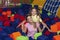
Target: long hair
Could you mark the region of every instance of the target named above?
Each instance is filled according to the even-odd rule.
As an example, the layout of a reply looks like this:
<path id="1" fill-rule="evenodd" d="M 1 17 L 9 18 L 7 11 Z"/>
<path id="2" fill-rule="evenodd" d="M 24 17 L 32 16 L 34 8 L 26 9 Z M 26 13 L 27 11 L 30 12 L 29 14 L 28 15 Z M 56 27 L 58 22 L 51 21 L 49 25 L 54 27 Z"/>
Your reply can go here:
<path id="1" fill-rule="evenodd" d="M 33 7 L 33 8 L 30 9 L 29 14 L 29 15 L 33 15 L 31 14 L 32 10 L 32 9 L 36 9 L 36 12 L 38 13 L 36 13 L 39 17 L 40 14 L 39 9 L 37 9 Z"/>

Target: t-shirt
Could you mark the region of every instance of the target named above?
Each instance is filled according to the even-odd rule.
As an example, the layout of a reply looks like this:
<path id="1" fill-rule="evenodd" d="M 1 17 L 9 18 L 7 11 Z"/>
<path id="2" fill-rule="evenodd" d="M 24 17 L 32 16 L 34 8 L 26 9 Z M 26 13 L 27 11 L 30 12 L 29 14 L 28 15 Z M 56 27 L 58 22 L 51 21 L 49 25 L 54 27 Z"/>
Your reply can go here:
<path id="1" fill-rule="evenodd" d="M 39 23 L 36 23 L 37 28 L 34 28 L 34 26 L 32 24 L 28 23 L 26 23 L 25 26 L 28 30 L 28 32 L 27 36 L 30 37 L 34 38 L 34 34 L 37 33 L 37 29 L 40 25 Z"/>
<path id="2" fill-rule="evenodd" d="M 35 15 L 33 16 L 31 16 L 33 21 L 36 22 L 42 22 L 42 20 L 39 16 Z"/>

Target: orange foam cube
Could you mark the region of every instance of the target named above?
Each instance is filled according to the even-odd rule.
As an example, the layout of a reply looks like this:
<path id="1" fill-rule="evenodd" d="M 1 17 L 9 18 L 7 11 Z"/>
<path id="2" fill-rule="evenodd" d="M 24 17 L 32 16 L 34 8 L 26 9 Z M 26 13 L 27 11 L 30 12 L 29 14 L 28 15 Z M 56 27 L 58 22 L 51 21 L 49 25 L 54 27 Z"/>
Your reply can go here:
<path id="1" fill-rule="evenodd" d="M 57 25 L 53 24 L 55 25 L 51 25 L 51 28 L 52 32 L 57 32 L 58 30 Z"/>
<path id="2" fill-rule="evenodd" d="M 17 37 L 22 35 L 21 34 L 20 32 L 15 32 L 11 34 L 10 33 L 10 37 L 14 40 L 16 40 Z"/>
<path id="3" fill-rule="evenodd" d="M 60 35 L 55 35 L 57 36 L 53 36 L 54 40 L 60 40 Z"/>

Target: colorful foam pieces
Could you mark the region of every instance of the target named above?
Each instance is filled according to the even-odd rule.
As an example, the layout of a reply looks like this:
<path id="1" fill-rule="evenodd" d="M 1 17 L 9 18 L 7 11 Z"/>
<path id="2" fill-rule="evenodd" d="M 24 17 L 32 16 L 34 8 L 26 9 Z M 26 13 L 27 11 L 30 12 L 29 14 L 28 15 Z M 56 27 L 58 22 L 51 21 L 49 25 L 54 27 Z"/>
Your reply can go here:
<path id="1" fill-rule="evenodd" d="M 19 15 L 17 13 L 16 15 L 15 13 L 14 18 L 19 19 Z"/>
<path id="2" fill-rule="evenodd" d="M 21 21 L 25 20 L 25 17 L 21 15 L 19 16 Z"/>
<path id="3" fill-rule="evenodd" d="M 57 15 L 60 19 L 60 5 L 56 13 L 56 17 Z"/>
<path id="4" fill-rule="evenodd" d="M 16 40 L 17 37 L 22 35 L 21 34 L 20 32 L 15 32 L 11 34 L 10 33 L 10 37 L 14 40 Z"/>
<path id="5" fill-rule="evenodd" d="M 14 14 L 12 14 L 12 16 L 10 18 L 11 21 L 14 21 Z"/>
<path id="6" fill-rule="evenodd" d="M 52 32 L 57 32 L 58 31 L 57 26 L 58 25 L 53 24 L 55 25 L 51 25 L 51 28 Z"/>
<path id="7" fill-rule="evenodd" d="M 1 15 L 0 17 L 0 21 L 3 21 L 3 17 Z"/>
<path id="8" fill-rule="evenodd" d="M 9 11 L 6 12 L 8 17 L 9 16 L 11 15 L 11 11 L 7 10 Z"/>
<path id="9" fill-rule="evenodd" d="M 18 40 L 28 40 L 30 39 L 26 36 L 19 36 L 15 39 Z"/>
<path id="10" fill-rule="evenodd" d="M 36 38 L 42 35 L 42 32 L 38 33 L 37 32 L 34 36 L 34 39 L 38 39 Z"/>
<path id="11" fill-rule="evenodd" d="M 56 22 L 56 23 L 58 30 L 59 32 L 60 30 L 60 22 Z"/>
<path id="12" fill-rule="evenodd" d="M 35 0 L 31 3 L 35 5 L 41 6 L 40 10 L 41 9 L 42 9 L 44 4 L 46 1 L 47 0 Z"/>
<path id="13" fill-rule="evenodd" d="M 0 13 L 3 11 L 1 7 L 0 9 Z"/>
<path id="14" fill-rule="evenodd" d="M 47 31 L 43 34 L 48 35 L 51 33 L 48 31 Z"/>
<path id="15" fill-rule="evenodd" d="M 5 21 L 3 25 L 6 26 L 10 26 L 10 21 Z"/>
<path id="16" fill-rule="evenodd" d="M 3 13 L 2 11 L 2 15 L 6 15 L 8 14 L 4 11 Z"/>
<path id="17" fill-rule="evenodd" d="M 60 40 L 60 35 L 55 35 L 57 36 L 53 36 L 54 40 Z"/>
<path id="18" fill-rule="evenodd" d="M 6 16 L 1 16 L 3 17 L 3 21 L 7 21 L 8 19 L 9 18 L 5 15 Z"/>

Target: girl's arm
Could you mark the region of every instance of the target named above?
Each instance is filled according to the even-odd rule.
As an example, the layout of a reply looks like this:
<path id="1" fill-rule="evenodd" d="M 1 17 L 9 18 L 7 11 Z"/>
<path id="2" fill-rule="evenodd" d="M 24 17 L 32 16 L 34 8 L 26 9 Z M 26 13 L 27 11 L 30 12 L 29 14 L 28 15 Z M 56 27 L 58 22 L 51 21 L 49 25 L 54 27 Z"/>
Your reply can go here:
<path id="1" fill-rule="evenodd" d="M 42 28 L 41 30 L 40 25 L 39 23 L 36 23 L 36 26 L 39 32 L 42 32 Z"/>
<path id="2" fill-rule="evenodd" d="M 17 27 L 19 27 L 27 21 L 25 20 L 21 22 Z"/>

